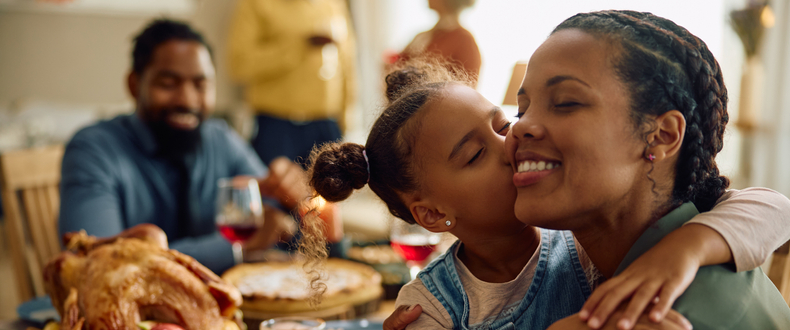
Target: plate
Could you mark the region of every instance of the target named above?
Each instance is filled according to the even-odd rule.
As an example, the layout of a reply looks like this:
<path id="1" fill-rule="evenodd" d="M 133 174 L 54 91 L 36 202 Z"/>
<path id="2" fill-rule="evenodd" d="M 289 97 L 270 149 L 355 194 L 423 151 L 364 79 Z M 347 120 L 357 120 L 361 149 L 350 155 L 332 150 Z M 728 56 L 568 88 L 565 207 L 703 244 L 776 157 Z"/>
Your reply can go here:
<path id="1" fill-rule="evenodd" d="M 53 306 L 49 297 L 45 296 L 43 297 L 38 297 L 23 303 L 17 307 L 17 313 L 21 319 L 41 324 L 44 324 L 48 321 L 52 320 L 59 321 L 60 319 L 58 312 Z"/>
<path id="2" fill-rule="evenodd" d="M 383 322 L 370 321 L 365 319 L 360 320 L 345 320 L 327 321 L 326 324 L 325 330 L 360 330 L 364 329 L 379 330 L 383 330 Z"/>

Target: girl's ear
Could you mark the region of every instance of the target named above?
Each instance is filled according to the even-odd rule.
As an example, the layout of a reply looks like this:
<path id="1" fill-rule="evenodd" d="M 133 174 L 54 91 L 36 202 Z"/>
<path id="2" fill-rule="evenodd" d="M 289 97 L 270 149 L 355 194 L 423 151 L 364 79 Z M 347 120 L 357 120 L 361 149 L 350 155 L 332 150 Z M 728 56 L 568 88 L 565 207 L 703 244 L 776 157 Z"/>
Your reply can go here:
<path id="1" fill-rule="evenodd" d="M 444 232 L 454 228 L 456 222 L 444 212 L 443 212 L 435 206 L 428 202 L 424 201 L 415 201 L 409 205 L 409 208 L 413 217 L 419 225 L 432 232 Z M 450 225 L 447 224 L 449 220 Z"/>
<path id="2" fill-rule="evenodd" d="M 685 119 L 682 113 L 677 110 L 671 110 L 655 118 L 656 129 L 648 135 L 647 140 L 649 146 L 646 150 L 646 158 L 650 153 L 655 157 L 653 161 L 658 162 L 678 155 L 680 151 L 685 133 L 686 123 Z"/>

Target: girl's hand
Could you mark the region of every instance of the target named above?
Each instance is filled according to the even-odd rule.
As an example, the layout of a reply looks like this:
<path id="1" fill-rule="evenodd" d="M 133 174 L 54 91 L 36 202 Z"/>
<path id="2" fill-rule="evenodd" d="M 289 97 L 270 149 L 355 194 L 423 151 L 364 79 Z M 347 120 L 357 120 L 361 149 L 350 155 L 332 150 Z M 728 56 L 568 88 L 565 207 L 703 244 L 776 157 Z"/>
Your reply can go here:
<path id="1" fill-rule="evenodd" d="M 422 312 L 422 308 L 418 303 L 417 305 L 411 306 L 402 305 L 396 308 L 396 310 L 384 321 L 383 328 L 385 330 L 401 330 L 406 329 L 407 326 L 413 322 L 419 317 Z"/>
<path id="2" fill-rule="evenodd" d="M 695 251 L 678 244 L 667 244 L 663 241 L 637 259 L 624 271 L 619 275 L 606 281 L 595 290 L 580 311 L 579 316 L 591 329 L 599 329 L 619 306 L 630 298 L 628 306 L 617 321 L 617 328 L 624 330 L 634 328 L 637 318 L 645 311 L 649 304 L 655 303 L 649 315 L 650 321 L 659 322 L 664 319 L 674 302 L 685 290 L 693 280 L 701 264 L 700 260 Z"/>
<path id="3" fill-rule="evenodd" d="M 636 330 L 692 330 L 692 324 L 683 316 L 674 310 L 670 310 L 662 321 L 657 323 L 648 320 L 647 316 L 643 314 L 637 319 L 633 329 Z M 580 330 L 589 329 L 587 325 L 581 321 L 577 314 L 575 314 L 560 320 L 551 325 L 547 330 Z M 614 320 L 618 318 L 622 313 L 622 309 L 615 312 L 612 319 L 602 325 L 602 330 L 614 330 L 618 328 L 615 324 Z"/>

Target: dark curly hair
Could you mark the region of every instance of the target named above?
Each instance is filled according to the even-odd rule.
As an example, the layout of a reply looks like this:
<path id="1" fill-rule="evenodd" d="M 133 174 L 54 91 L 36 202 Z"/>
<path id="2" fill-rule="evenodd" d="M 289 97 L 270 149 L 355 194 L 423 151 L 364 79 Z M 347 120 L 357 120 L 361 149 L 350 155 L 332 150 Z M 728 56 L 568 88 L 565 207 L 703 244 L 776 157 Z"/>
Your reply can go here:
<path id="1" fill-rule="evenodd" d="M 386 86 L 387 105 L 372 127 L 365 146 L 359 144 L 331 142 L 313 149 L 309 161 L 308 178 L 315 195 L 319 195 L 329 202 L 337 202 L 347 199 L 354 190 L 363 188 L 367 184 L 385 202 L 391 214 L 409 223 L 416 223 L 409 209 L 399 194 L 414 192 L 419 188 L 415 175 L 415 162 L 413 158 L 413 149 L 420 123 L 418 116 L 424 105 L 434 98 L 440 97 L 444 87 L 450 84 L 473 86 L 473 80 L 456 67 L 442 60 L 422 57 L 397 63 L 393 71 L 386 76 Z M 302 220 L 302 236 L 298 248 L 305 259 L 305 269 L 310 280 L 311 302 L 318 303 L 326 287 L 322 281 L 320 263 L 327 257 L 325 239 L 321 221 L 315 208 L 310 209 L 309 202 L 304 202 L 303 207 L 309 210 Z"/>
<path id="2" fill-rule="evenodd" d="M 213 62 L 213 55 L 212 48 L 201 34 L 193 29 L 186 23 L 165 19 L 156 19 L 147 25 L 145 29 L 138 34 L 134 39 L 134 44 L 132 54 L 132 71 L 139 75 L 142 74 L 145 68 L 150 62 L 156 47 L 166 42 L 173 40 L 198 42 L 207 48 Z"/>
<path id="3" fill-rule="evenodd" d="M 399 194 L 413 192 L 419 188 L 415 175 L 415 162 L 413 158 L 413 149 L 421 122 L 416 118 L 425 104 L 435 97 L 439 97 L 444 87 L 450 84 L 472 85 L 472 80 L 460 70 L 453 70 L 452 66 L 440 60 L 424 57 L 397 64 L 399 66 L 386 76 L 386 93 L 388 104 L 373 125 L 365 146 L 353 143 L 329 143 L 313 150 L 308 171 L 309 182 L 316 192 L 329 201 L 340 201 L 345 199 L 356 189 L 360 189 L 367 183 L 374 192 L 386 203 L 391 214 L 410 223 L 416 223 Z"/>
<path id="4" fill-rule="evenodd" d="M 647 124 L 648 115 L 660 115 L 671 110 L 678 110 L 684 115 L 687 125 L 676 169 L 676 174 L 672 196 L 673 203 L 693 202 L 701 211 L 710 210 L 729 185 L 729 180 L 720 174 L 714 159 L 723 146 L 723 135 L 728 119 L 727 106 L 728 96 L 719 65 L 704 42 L 682 27 L 667 19 L 643 12 L 612 10 L 578 14 L 566 20 L 554 29 L 553 33 L 566 29 L 578 29 L 609 41 L 622 50 L 610 59 L 615 71 L 631 93 L 630 97 L 632 117 L 638 131 L 645 136 L 655 128 Z"/>

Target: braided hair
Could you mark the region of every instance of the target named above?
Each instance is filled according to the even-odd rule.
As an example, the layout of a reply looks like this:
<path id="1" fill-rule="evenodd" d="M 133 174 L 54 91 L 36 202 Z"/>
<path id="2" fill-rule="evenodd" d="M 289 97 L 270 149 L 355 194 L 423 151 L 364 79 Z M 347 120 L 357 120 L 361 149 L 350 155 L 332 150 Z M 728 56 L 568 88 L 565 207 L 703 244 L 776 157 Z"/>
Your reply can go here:
<path id="1" fill-rule="evenodd" d="M 631 116 L 636 128 L 644 137 L 656 128 L 648 126 L 648 115 L 658 116 L 671 110 L 678 110 L 684 115 L 687 125 L 676 169 L 676 175 L 672 195 L 673 203 L 693 202 L 702 211 L 710 210 L 729 185 L 729 180 L 720 174 L 714 159 L 723 146 L 723 133 L 728 120 L 727 106 L 728 96 L 719 65 L 703 41 L 672 21 L 644 12 L 612 10 L 578 14 L 562 22 L 552 33 L 566 29 L 577 29 L 609 41 L 621 48 L 621 52 L 610 59 L 616 73 L 631 93 L 630 98 Z"/>

